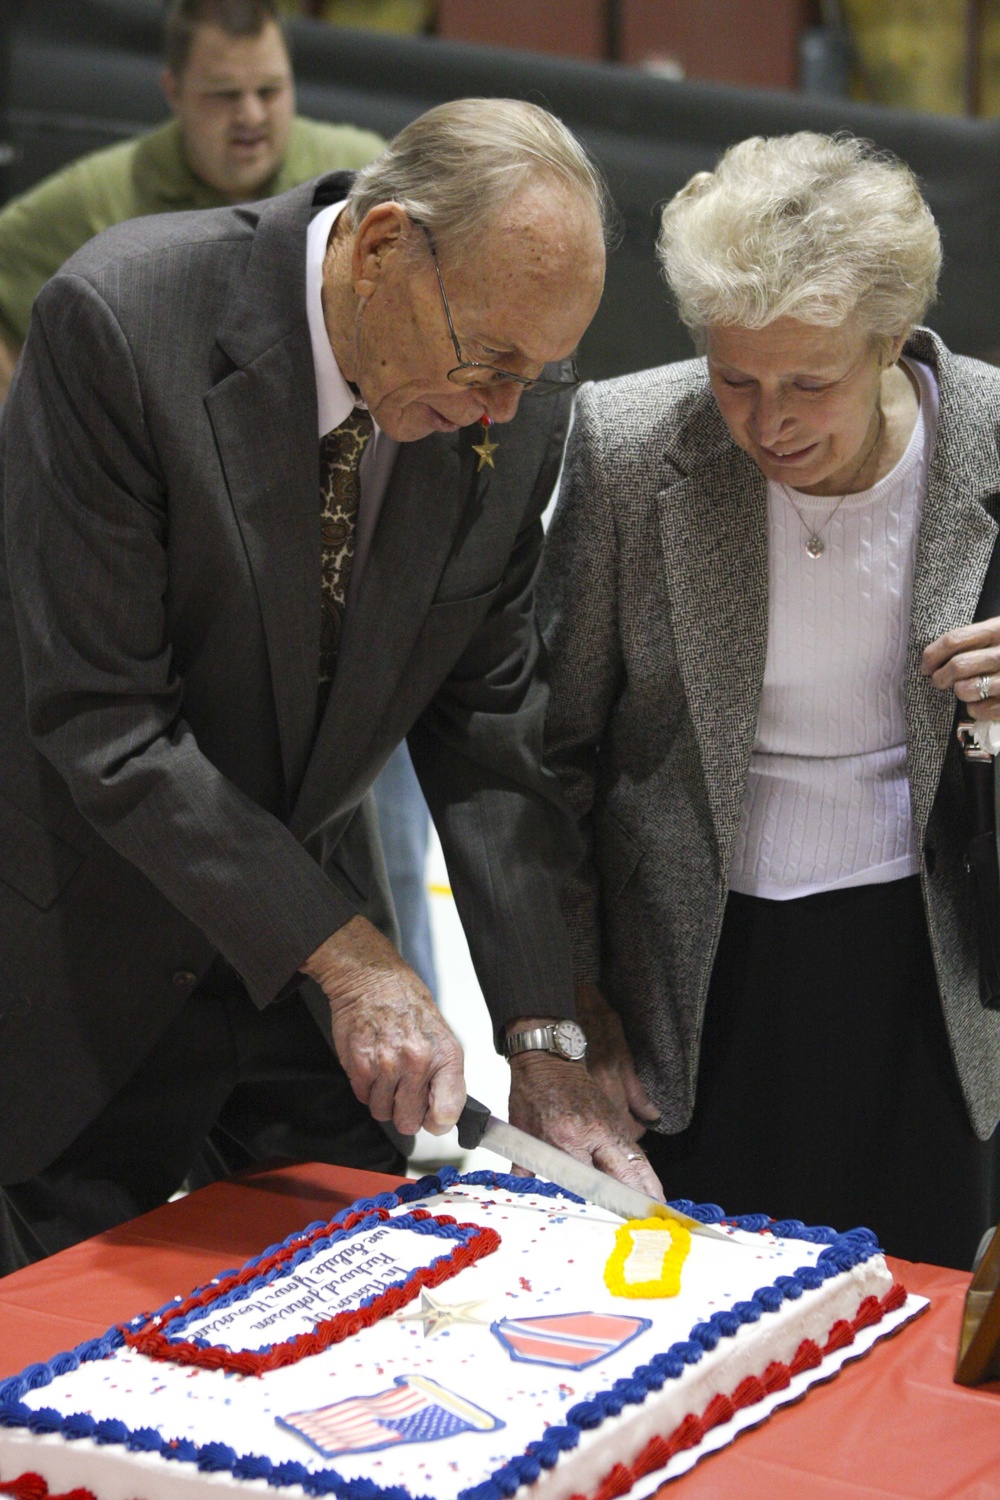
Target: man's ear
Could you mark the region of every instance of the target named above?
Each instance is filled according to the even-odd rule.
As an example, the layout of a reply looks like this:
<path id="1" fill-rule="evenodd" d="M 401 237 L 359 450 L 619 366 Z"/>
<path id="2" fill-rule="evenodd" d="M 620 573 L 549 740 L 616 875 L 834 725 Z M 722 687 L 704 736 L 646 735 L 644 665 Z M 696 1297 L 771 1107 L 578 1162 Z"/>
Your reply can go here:
<path id="1" fill-rule="evenodd" d="M 159 86 L 171 109 L 175 114 L 177 113 L 180 90 L 180 82 L 178 76 L 172 69 L 165 67 L 159 75 Z"/>
<path id="2" fill-rule="evenodd" d="M 352 280 L 357 296 L 366 300 L 371 297 L 394 259 L 400 252 L 408 235 L 412 232 L 412 225 L 404 209 L 397 203 L 391 201 L 376 205 L 364 216 L 354 236 L 351 267 Z"/>

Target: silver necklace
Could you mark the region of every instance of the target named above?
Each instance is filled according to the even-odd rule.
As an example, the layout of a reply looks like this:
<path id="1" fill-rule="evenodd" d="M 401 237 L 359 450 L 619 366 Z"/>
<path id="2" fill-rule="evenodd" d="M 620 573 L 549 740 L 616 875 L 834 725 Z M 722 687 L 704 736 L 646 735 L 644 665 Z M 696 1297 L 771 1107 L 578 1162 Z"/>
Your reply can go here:
<path id="1" fill-rule="evenodd" d="M 844 501 L 875 452 L 881 440 L 883 428 L 883 415 L 880 405 L 877 409 L 878 425 L 876 436 L 871 447 L 850 480 L 847 488 L 837 500 L 831 512 L 819 526 L 814 528 L 808 524 L 785 484 L 781 482 L 780 487 L 799 519 L 808 536 L 804 545 L 807 553 L 812 559 L 817 559 L 826 551 L 826 545 L 822 538 L 822 533 L 832 521 Z"/>

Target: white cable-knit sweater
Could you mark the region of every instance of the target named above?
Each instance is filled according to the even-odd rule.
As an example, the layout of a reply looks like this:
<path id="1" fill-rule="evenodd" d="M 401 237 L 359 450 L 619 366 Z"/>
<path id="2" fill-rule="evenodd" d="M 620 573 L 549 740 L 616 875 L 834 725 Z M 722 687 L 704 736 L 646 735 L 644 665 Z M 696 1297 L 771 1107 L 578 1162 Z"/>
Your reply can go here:
<path id="1" fill-rule="evenodd" d="M 917 535 L 936 427 L 938 392 L 930 367 L 912 360 L 907 362 L 920 387 L 920 410 L 909 445 L 894 469 L 870 489 L 846 497 L 827 526 L 823 524 L 837 499 L 790 492 L 807 525 L 821 529 L 826 551 L 816 560 L 804 550 L 809 534 L 780 485 L 769 482 L 769 632 L 762 700 L 731 880 L 733 891 L 783 900 L 834 888 L 896 880 L 918 872 L 907 779 L 903 685 Z"/>

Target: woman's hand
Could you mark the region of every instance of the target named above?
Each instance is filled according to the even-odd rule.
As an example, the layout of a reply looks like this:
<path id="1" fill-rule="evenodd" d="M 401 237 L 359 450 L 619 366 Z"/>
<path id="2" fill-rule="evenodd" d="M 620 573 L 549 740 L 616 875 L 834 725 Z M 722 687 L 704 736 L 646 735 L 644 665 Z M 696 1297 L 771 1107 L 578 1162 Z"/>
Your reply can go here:
<path id="1" fill-rule="evenodd" d="M 509 1122 L 644 1193 L 662 1200 L 662 1186 L 644 1154 L 636 1147 L 629 1113 L 617 1110 L 582 1061 L 569 1061 L 542 1051 L 531 1051 L 512 1056 Z"/>
<path id="2" fill-rule="evenodd" d="M 636 1074 L 619 1015 L 608 1003 L 594 984 L 577 986 L 575 998 L 577 1016 L 588 1041 L 587 1062 L 588 1071 L 612 1104 L 618 1117 L 629 1122 L 632 1139 L 637 1142 L 648 1125 L 659 1119 L 659 1113 Z"/>
<path id="3" fill-rule="evenodd" d="M 968 718 L 978 721 L 1000 721 L 1000 617 L 986 620 L 950 630 L 926 647 L 921 657 L 921 671 L 930 677 L 933 685 L 944 691 L 950 690 L 967 707 Z"/>

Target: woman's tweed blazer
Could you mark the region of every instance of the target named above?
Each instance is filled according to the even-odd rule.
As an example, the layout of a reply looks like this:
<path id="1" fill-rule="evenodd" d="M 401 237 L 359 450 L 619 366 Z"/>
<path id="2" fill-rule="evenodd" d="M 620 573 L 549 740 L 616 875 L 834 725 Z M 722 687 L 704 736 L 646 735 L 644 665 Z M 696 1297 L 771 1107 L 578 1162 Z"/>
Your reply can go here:
<path id="1" fill-rule="evenodd" d="M 694 360 L 585 387 L 580 394 L 559 505 L 549 534 L 540 587 L 552 689 L 547 749 L 587 839 L 588 855 L 567 895 L 578 982 L 597 982 L 622 1016 L 634 1058 L 669 1133 L 683 1129 L 692 1115 L 706 993 L 722 921 L 762 690 L 768 629 L 766 483 L 758 468 L 732 441 L 710 394 L 704 361 Z M 917 669 L 927 643 L 973 617 L 994 543 L 1000 506 L 1000 369 L 950 354 L 934 335 L 918 329 L 906 351 L 936 367 L 940 384 L 940 414 L 918 544 L 905 689 L 909 775 L 928 924 L 949 1036 L 972 1123 L 984 1139 L 1000 1118 L 1000 1016 L 979 1005 L 974 937 L 961 866 L 966 829 L 954 697 L 933 688 Z"/>

